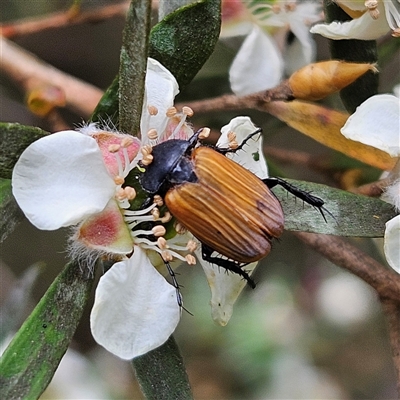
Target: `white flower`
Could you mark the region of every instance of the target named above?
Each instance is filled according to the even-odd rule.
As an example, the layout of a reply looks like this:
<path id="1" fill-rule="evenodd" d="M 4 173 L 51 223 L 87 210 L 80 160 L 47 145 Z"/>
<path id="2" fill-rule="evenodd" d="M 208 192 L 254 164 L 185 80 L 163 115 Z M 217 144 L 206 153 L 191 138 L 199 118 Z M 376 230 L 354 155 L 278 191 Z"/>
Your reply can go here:
<path id="1" fill-rule="evenodd" d="M 351 21 L 341 22 L 334 21 L 329 24 L 318 24 L 312 27 L 310 33 L 316 33 L 331 39 L 347 39 L 374 40 L 392 30 L 392 36 L 396 37 L 400 37 L 400 8 L 398 0 L 339 0 L 335 2 L 344 9 L 350 15 L 354 17 Z"/>
<path id="2" fill-rule="evenodd" d="M 158 204 L 154 203 L 144 210 L 130 209 L 135 197 L 135 190 L 125 182 L 130 172 L 134 170 L 140 157 L 145 161 L 145 152 L 139 153 L 141 144 L 138 139 L 90 124 L 79 131 L 64 131 L 55 133 L 33 143 L 22 154 L 13 171 L 13 193 L 18 203 L 30 221 L 40 229 L 52 230 L 77 224 L 71 245 L 73 256 L 84 258 L 106 253 L 122 260 L 104 274 L 97 289 L 92 318 L 92 334 L 107 349 L 124 359 L 133 358 L 160 345 L 166 341 L 178 323 L 180 312 L 176 291 L 152 266 L 146 253 L 147 248 L 160 254 L 167 251 L 170 257 L 186 260 L 181 251 L 188 252 L 176 237 L 167 250 L 146 237 L 162 236 L 165 231 L 163 224 L 171 217 L 154 214 Z M 161 64 L 149 59 L 146 86 L 146 104 L 142 116 L 143 129 L 151 127 L 153 135 L 149 139 L 147 130 L 142 133 L 144 143 L 157 143 L 160 137 L 180 137 L 191 131 L 179 118 L 175 110 L 169 117 L 165 115 L 178 89 L 175 78 Z M 139 228 L 142 221 L 153 221 L 159 224 L 148 232 Z M 153 79 L 158 89 L 153 101 L 154 88 Z M 166 99 L 167 103 L 163 104 L 161 99 Z M 127 324 L 118 324 L 123 321 Z"/>
<path id="3" fill-rule="evenodd" d="M 136 192 L 130 184 L 140 157 L 144 165 L 152 159 L 147 146 L 172 138 L 188 139 L 194 132 L 184 123 L 191 110 L 185 109 L 183 115 L 170 108 L 178 88 L 172 75 L 155 60 L 149 62 L 149 71 L 146 83 L 146 101 L 142 115 L 142 142 L 133 137 L 99 128 L 95 123 L 82 128 L 81 132 L 71 131 L 58 132 L 35 142 L 24 151 L 13 170 L 13 193 L 19 205 L 33 224 L 39 228 L 51 230 L 66 226 L 77 225 L 71 243 L 72 257 L 96 259 L 103 252 L 118 261 L 102 277 L 97 288 L 91 316 L 91 329 L 95 340 L 109 351 L 123 359 L 130 359 L 143 354 L 163 344 L 176 328 L 180 318 L 180 295 L 175 287 L 169 284 L 157 270 L 164 267 L 162 259 L 170 261 L 174 259 L 194 264 L 194 257 L 187 253 L 195 250 L 188 241 L 193 235 L 178 233 L 171 239 L 163 239 L 166 229 L 163 225 L 172 219 L 167 211 L 160 215 L 156 201 L 144 209 L 135 203 Z M 228 275 L 219 268 L 201 260 L 212 291 L 212 313 L 214 320 L 223 325 L 227 323 L 232 313 L 232 306 L 246 283 L 242 278 L 233 274 Z M 236 161 L 263 177 L 267 176 L 265 161 L 262 155 L 261 142 L 255 139 L 248 140 L 244 149 L 233 156 Z M 239 142 L 257 129 L 250 120 L 244 117 L 233 120 L 223 131 L 219 145 L 225 147 L 229 145 L 228 133 L 234 131 Z M 141 225 L 145 220 L 154 224 L 152 229 L 142 230 Z M 245 268 L 250 271 L 256 267 L 254 263 Z M 139 153 L 140 146 L 146 144 Z"/>
<path id="4" fill-rule="evenodd" d="M 344 136 L 352 140 L 358 141 L 367 145 L 375 147 L 386 152 L 393 157 L 400 157 L 400 99 L 392 95 L 384 94 L 372 96 L 359 106 L 354 114 L 350 116 L 341 131 Z M 384 250 L 388 264 L 400 274 L 400 214 L 386 223 L 386 228 L 384 238 Z M 394 182 L 386 189 L 384 199 L 394 205 L 400 213 L 400 161 L 398 161 L 396 167 L 391 173 Z"/>
<path id="5" fill-rule="evenodd" d="M 232 91 L 238 95 L 245 95 L 274 87 L 279 83 L 283 76 L 284 71 L 289 74 L 313 61 L 315 56 L 315 46 L 309 31 L 310 24 L 320 20 L 320 4 L 314 1 L 302 2 L 291 1 L 259 2 L 242 1 L 248 7 L 247 14 L 237 1 L 226 0 L 223 6 L 223 23 L 222 37 L 229 37 L 246 34 L 247 36 L 236 56 L 230 69 L 230 80 Z M 287 42 L 288 32 L 293 33 L 294 39 L 289 46 Z M 228 15 L 224 16 L 224 9 L 228 9 Z M 235 26 L 241 28 L 234 31 Z"/>
<path id="6" fill-rule="evenodd" d="M 180 319 L 180 306 L 178 305 L 176 289 L 166 281 L 164 277 L 154 268 L 144 250 L 136 246 L 132 257 L 125 261 L 116 263 L 101 278 L 97 287 L 95 301 L 91 314 L 91 328 L 94 339 L 109 351 L 123 359 L 132 359 L 162 345 L 174 331 Z"/>
<path id="7" fill-rule="evenodd" d="M 400 113 L 400 101 L 398 97 L 388 94 L 374 95 L 362 103 L 357 109 L 355 113 L 350 116 L 341 131 L 346 138 L 360 142 L 380 149 L 388 153 L 393 157 L 398 156 L 400 152 L 400 121 L 399 117 Z"/>

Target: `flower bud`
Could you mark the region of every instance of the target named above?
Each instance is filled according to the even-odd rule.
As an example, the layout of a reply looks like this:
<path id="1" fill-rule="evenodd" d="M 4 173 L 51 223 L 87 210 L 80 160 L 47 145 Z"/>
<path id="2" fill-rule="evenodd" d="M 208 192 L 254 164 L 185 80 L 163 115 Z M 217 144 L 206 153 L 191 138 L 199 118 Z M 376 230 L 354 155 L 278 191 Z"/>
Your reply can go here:
<path id="1" fill-rule="evenodd" d="M 331 94 L 340 90 L 353 82 L 369 70 L 378 73 L 377 69 L 374 64 L 362 63 L 350 63 L 334 60 L 310 64 L 293 73 L 288 82 L 294 98 L 313 101 L 321 99 Z"/>

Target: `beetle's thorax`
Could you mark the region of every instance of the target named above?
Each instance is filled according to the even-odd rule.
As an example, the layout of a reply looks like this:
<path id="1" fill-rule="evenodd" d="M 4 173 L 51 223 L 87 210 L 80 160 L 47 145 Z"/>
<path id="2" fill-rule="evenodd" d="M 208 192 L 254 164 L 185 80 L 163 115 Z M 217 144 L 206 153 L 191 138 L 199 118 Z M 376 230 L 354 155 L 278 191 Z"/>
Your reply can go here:
<path id="1" fill-rule="evenodd" d="M 170 188 L 177 184 L 185 182 L 195 182 L 197 179 L 193 168 L 193 164 L 191 160 L 191 144 L 185 140 L 172 139 L 161 143 L 153 147 L 152 152 L 153 159 L 152 163 L 148 165 L 141 179 L 141 184 L 144 190 L 152 194 L 165 192 Z"/>

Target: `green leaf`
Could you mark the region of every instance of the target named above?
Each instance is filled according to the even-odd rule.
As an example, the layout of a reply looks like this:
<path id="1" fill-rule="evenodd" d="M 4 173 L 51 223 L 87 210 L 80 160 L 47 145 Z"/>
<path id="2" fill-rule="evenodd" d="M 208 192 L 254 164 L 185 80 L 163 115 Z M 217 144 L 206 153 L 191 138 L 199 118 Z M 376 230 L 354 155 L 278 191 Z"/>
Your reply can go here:
<path id="1" fill-rule="evenodd" d="M 153 28 L 150 35 L 150 47 L 149 56 L 159 61 L 174 75 L 178 82 L 181 90 L 191 81 L 212 53 L 219 37 L 221 20 L 220 15 L 221 4 L 220 0 L 203 0 L 181 8 L 170 14 L 166 17 Z"/>
<path id="2" fill-rule="evenodd" d="M 220 0 L 203 0 L 181 8 L 170 14 L 151 29 L 149 41 L 149 56 L 154 58 L 163 64 L 174 75 L 178 82 L 181 90 L 190 82 L 210 56 L 218 40 L 220 28 Z M 118 94 L 119 88 L 119 77 L 117 76 L 103 96 L 90 119 L 94 122 L 111 119 L 115 126 L 119 126 L 118 114 L 119 104 Z"/>
<path id="3" fill-rule="evenodd" d="M 117 127 L 119 126 L 119 100 L 118 96 L 119 90 L 119 76 L 117 75 L 111 84 L 105 92 L 96 107 L 90 119 L 93 122 L 103 122 L 108 123 L 110 120 L 114 126 Z"/>
<path id="4" fill-rule="evenodd" d="M 49 134 L 39 128 L 30 126 L 26 126 L 15 123 L 0 123 L 0 178 L 11 179 L 13 167 L 23 151 L 33 142 L 42 137 L 43 137 Z"/>
<path id="5" fill-rule="evenodd" d="M 93 279 L 93 274 L 89 274 L 87 269 L 75 262 L 70 262 L 52 284 L 31 314 L 17 333 L 0 360 L 0 399 L 37 399 L 46 388 L 52 378 L 61 359 L 66 351 L 79 322 L 91 290 Z"/>
<path id="6" fill-rule="evenodd" d="M 135 135 L 139 132 L 145 86 L 145 80 L 147 64 L 148 46 L 148 39 L 150 27 L 151 0 L 137 0 L 131 2 L 128 12 L 124 30 L 120 58 L 120 65 L 119 74 L 120 78 L 119 85 L 119 126 L 122 131 Z"/>
<path id="7" fill-rule="evenodd" d="M 142 391 L 148 400 L 154 399 L 155 400 L 161 399 L 166 400 L 188 400 L 193 398 L 188 379 L 179 350 L 172 335 L 163 345 L 143 355 L 132 360 L 132 362 L 136 375 L 138 381 Z"/>
<path id="8" fill-rule="evenodd" d="M 376 41 L 357 40 L 352 39 L 348 40 L 330 40 L 330 47 L 332 58 L 349 62 L 374 63 L 378 62 L 378 57 Z M 354 82 L 340 91 L 340 96 L 344 105 L 349 113 L 354 113 L 357 107 L 363 102 L 378 92 L 379 74 L 369 71 Z M 327 22 L 338 21 L 347 21 L 352 18 L 344 12 L 339 6 L 330 0 L 324 0 Z"/>
<path id="9" fill-rule="evenodd" d="M 305 191 L 324 200 L 324 208 L 330 212 L 324 212 L 327 222 L 324 219 L 318 210 L 289 194 L 282 187 L 274 187 L 273 191 L 282 205 L 285 217 L 285 229 L 291 231 L 299 231 L 310 232 L 343 236 L 362 237 L 383 237 L 385 228 L 385 223 L 397 215 L 393 207 L 389 204 L 379 199 L 354 194 L 341 190 L 319 184 L 292 180 L 287 179 L 288 182 Z"/>
<path id="10" fill-rule="evenodd" d="M 11 180 L 5 179 L 0 178 L 0 243 L 2 243 L 6 238 L 14 229 L 19 221 L 23 219 L 23 215 L 16 202 L 12 194 L 11 185 Z"/>

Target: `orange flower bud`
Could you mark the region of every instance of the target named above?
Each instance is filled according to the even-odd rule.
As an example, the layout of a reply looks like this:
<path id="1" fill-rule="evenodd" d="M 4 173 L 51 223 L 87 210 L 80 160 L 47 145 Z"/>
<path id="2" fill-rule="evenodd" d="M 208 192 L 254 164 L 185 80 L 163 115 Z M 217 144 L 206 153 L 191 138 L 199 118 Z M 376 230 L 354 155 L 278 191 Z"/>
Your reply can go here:
<path id="1" fill-rule="evenodd" d="M 321 99 L 331 94 L 340 90 L 353 82 L 368 71 L 378 72 L 375 64 L 361 63 L 350 63 L 334 60 L 310 64 L 300 69 L 291 75 L 288 81 L 290 89 L 293 93 L 294 98 L 313 101 Z"/>
<path id="2" fill-rule="evenodd" d="M 28 94 L 27 101 L 27 105 L 30 111 L 37 115 L 41 117 L 45 116 L 56 107 L 64 107 L 66 103 L 66 99 L 64 91 L 62 89 L 55 86 L 49 86 L 45 86 L 34 89 Z"/>

